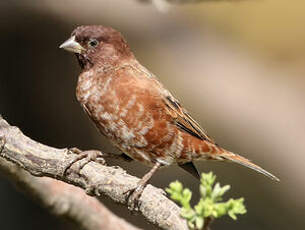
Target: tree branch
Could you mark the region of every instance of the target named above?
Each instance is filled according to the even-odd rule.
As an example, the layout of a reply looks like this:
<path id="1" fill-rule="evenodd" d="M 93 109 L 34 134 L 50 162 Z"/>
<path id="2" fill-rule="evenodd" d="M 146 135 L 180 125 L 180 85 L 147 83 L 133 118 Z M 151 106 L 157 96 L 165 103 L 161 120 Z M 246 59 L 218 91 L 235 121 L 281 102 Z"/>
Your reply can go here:
<path id="1" fill-rule="evenodd" d="M 82 189 L 54 179 L 45 177 L 34 177 L 27 172 L 16 165 L 0 157 L 0 169 L 2 173 L 6 174 L 17 187 L 22 188 L 22 191 L 25 192 L 44 206 L 54 215 L 67 218 L 71 220 L 83 229 L 90 230 L 97 230 L 101 229 L 106 230 L 115 230 L 119 229 L 128 230 L 140 230 L 124 220 L 118 217 L 112 213 L 100 202 L 96 198 L 88 196 Z"/>
<path id="2" fill-rule="evenodd" d="M 125 171 L 118 167 L 109 167 L 92 162 L 88 163 L 80 172 L 73 170 L 78 164 L 82 164 L 82 161 L 74 164 L 68 175 L 64 175 L 64 171 L 66 167 L 78 155 L 71 153 L 69 155 L 67 149 L 58 149 L 44 145 L 32 140 L 24 135 L 17 127 L 11 126 L 0 116 L 0 136 L 2 143 L 0 141 L 0 156 L 24 169 L 34 176 L 45 176 L 57 179 L 82 188 L 90 195 L 98 197 L 103 194 L 115 201 L 126 205 L 127 196 L 130 189 L 135 188 L 139 179 L 126 173 Z M 157 225 L 163 229 L 184 230 L 188 230 L 186 221 L 180 218 L 180 208 L 173 202 L 166 197 L 163 190 L 147 185 L 140 198 L 140 203 L 139 212 L 150 222 Z M 81 202 L 87 203 L 83 199 Z M 71 194 L 66 197 L 72 196 Z"/>

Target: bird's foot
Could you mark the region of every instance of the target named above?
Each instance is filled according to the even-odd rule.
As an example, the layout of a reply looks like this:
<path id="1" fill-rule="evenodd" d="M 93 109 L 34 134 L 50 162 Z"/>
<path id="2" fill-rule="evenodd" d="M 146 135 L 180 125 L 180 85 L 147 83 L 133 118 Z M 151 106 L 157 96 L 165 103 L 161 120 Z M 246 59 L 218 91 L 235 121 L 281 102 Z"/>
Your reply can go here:
<path id="1" fill-rule="evenodd" d="M 138 211 L 140 207 L 141 203 L 140 202 L 140 198 L 142 194 L 145 187 L 145 183 L 144 185 L 140 183 L 134 188 L 129 190 L 128 191 L 124 193 L 127 194 L 126 201 L 127 205 L 129 210 L 134 211 Z"/>
<path id="2" fill-rule="evenodd" d="M 138 211 L 141 204 L 139 200 L 143 192 L 145 187 L 154 173 L 155 173 L 157 169 L 161 167 L 161 163 L 157 162 L 149 172 L 144 175 L 142 179 L 138 182 L 136 187 L 133 189 L 127 191 L 126 194 L 128 194 L 126 199 L 127 201 L 128 209 Z"/>
<path id="3" fill-rule="evenodd" d="M 80 164 L 78 165 L 77 172 L 81 172 L 79 171 L 87 164 L 92 161 L 105 165 L 106 163 L 103 157 L 104 157 L 104 154 L 101 152 L 97 150 L 89 150 L 83 151 L 77 148 L 73 147 L 74 148 L 69 148 L 67 152 L 69 154 L 77 154 L 77 156 L 65 166 L 64 170 L 64 174 L 65 176 L 70 168 L 77 162 L 82 160 L 86 158 L 86 160 Z"/>

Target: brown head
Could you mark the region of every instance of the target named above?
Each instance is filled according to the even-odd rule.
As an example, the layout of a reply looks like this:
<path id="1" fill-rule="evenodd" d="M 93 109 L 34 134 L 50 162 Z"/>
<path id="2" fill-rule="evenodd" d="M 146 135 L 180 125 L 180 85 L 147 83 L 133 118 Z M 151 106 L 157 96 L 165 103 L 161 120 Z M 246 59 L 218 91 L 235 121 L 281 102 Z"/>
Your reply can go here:
<path id="1" fill-rule="evenodd" d="M 133 55 L 128 46 L 125 39 L 123 37 L 119 32 L 109 27 L 105 27 L 100 25 L 90 25 L 88 26 L 80 26 L 75 29 L 72 33 L 70 38 L 59 47 L 69 51 L 75 53 L 80 64 L 81 68 L 86 69 L 90 68 L 94 66 L 101 66 L 116 65 L 121 61 L 133 57 Z"/>

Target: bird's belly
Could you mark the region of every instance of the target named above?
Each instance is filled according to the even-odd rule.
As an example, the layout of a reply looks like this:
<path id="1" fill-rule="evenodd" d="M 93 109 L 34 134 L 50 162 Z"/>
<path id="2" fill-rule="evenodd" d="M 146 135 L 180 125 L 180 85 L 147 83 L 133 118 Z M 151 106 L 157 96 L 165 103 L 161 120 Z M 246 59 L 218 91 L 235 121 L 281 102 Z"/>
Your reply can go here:
<path id="1" fill-rule="evenodd" d="M 155 121 L 152 114 L 145 112 L 141 103 L 133 102 L 133 96 L 131 95 L 129 100 L 129 104 L 124 106 L 120 105 L 119 101 L 113 98 L 106 96 L 97 103 L 91 100 L 84 104 L 85 109 L 89 116 L 94 122 L 99 131 L 109 139 L 113 144 L 130 157 L 143 163 L 148 166 L 152 166 L 158 161 L 165 165 L 169 165 L 175 162 L 175 156 L 174 149 L 170 148 L 174 133 L 167 130 L 167 127 L 158 127 L 162 121 Z M 92 99 L 90 95 L 88 99 Z"/>
<path id="2" fill-rule="evenodd" d="M 128 105 L 124 106 L 120 105 L 120 100 L 115 97 L 115 95 L 110 93 L 110 94 L 99 98 L 98 100 L 95 100 L 96 95 L 89 95 L 87 101 L 82 104 L 89 116 L 93 121 L 100 132 L 104 135 L 117 147 L 132 158 L 140 161 L 147 165 L 151 165 L 152 160 L 149 154 L 145 154 L 145 149 L 148 144 L 145 135 L 153 126 L 152 118 L 148 115 L 141 114 L 141 105 L 135 105 L 132 101 L 132 95 Z"/>

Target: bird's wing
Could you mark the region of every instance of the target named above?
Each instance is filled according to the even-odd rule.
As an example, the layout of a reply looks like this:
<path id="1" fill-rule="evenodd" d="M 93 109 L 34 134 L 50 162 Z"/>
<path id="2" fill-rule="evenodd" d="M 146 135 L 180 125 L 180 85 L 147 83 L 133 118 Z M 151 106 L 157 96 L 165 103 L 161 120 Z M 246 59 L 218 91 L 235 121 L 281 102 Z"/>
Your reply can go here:
<path id="1" fill-rule="evenodd" d="M 160 90 L 159 93 L 161 90 L 161 96 L 166 106 L 168 114 L 171 116 L 173 121 L 178 128 L 202 140 L 205 140 L 216 145 L 217 145 L 213 139 L 207 135 L 207 132 L 203 129 L 200 126 L 190 115 L 187 110 L 182 107 L 177 99 L 174 98 L 169 91 L 165 89 L 163 85 L 159 82 L 157 77 L 150 72 L 144 67 L 140 65 L 136 65 L 138 66 L 130 66 L 133 68 L 138 71 L 143 73 L 145 75 L 144 79 L 147 80 L 154 82 Z"/>
<path id="2" fill-rule="evenodd" d="M 168 113 L 169 113 L 177 127 L 182 130 L 200 139 L 208 141 L 211 143 L 216 144 L 214 140 L 210 137 L 208 136 L 206 131 L 200 127 L 200 126 L 190 115 L 187 110 L 182 107 L 177 99 L 175 99 L 172 95 L 168 94 L 168 95 L 164 97 L 164 102 L 167 108 Z"/>

